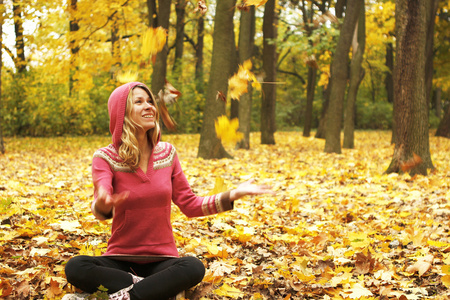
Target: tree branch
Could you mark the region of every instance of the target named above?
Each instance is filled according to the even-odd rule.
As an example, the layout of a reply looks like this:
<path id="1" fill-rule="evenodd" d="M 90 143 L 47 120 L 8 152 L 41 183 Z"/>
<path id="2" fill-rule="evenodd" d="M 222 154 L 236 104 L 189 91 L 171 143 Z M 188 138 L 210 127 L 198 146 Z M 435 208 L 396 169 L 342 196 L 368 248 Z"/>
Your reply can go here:
<path id="1" fill-rule="evenodd" d="M 287 71 L 283 70 L 277 68 L 277 70 L 278 72 L 286 74 L 295 76 L 295 77 L 299 78 L 302 83 L 303 84 L 307 83 L 306 82 L 302 76 L 296 72 Z"/>

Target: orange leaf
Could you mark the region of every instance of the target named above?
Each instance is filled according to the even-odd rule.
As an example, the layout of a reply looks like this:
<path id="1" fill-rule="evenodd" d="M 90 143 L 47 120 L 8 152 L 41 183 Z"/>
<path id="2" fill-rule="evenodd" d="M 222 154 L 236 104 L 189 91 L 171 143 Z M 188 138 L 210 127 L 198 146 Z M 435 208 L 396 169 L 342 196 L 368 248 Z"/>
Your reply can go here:
<path id="1" fill-rule="evenodd" d="M 54 297 L 62 293 L 62 289 L 59 287 L 59 283 L 56 281 L 52 279 L 50 281 L 50 285 L 48 289 L 46 294 L 48 298 L 56 298 Z"/>

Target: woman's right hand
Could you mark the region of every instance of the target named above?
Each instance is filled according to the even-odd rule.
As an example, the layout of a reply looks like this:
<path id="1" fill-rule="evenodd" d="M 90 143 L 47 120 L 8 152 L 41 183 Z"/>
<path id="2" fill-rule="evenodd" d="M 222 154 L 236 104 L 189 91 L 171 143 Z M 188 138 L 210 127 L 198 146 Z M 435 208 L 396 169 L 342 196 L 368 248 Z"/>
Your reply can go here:
<path id="1" fill-rule="evenodd" d="M 96 217 L 100 219 L 106 219 L 113 211 L 114 207 L 120 204 L 127 199 L 129 195 L 129 191 L 122 192 L 117 194 L 110 195 L 104 187 L 100 186 L 97 191 L 97 195 L 96 199 L 93 204 L 93 212 Z"/>

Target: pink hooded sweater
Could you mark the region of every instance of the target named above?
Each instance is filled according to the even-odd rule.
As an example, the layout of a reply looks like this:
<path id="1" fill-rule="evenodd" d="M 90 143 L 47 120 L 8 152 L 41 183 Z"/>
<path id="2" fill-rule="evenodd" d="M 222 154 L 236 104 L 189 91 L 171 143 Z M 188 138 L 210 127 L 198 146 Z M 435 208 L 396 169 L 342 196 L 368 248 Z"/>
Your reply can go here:
<path id="1" fill-rule="evenodd" d="M 148 89 L 143 83 L 133 82 L 118 87 L 111 95 L 108 102 L 108 109 L 110 117 L 110 130 L 112 134 L 112 144 L 95 152 L 92 165 L 92 175 L 95 180 L 95 187 L 102 186 L 111 194 L 129 191 L 129 196 L 123 203 L 115 207 L 112 226 L 112 231 L 105 256 L 109 256 L 124 260 L 148 262 L 163 257 L 179 257 L 173 234 L 170 218 L 172 200 L 187 217 L 204 216 L 221 212 L 232 209 L 232 203 L 229 197 L 229 192 L 203 197 L 196 196 L 192 191 L 179 162 L 175 148 L 171 144 L 159 141 L 154 148 L 150 158 L 146 174 L 140 168 L 134 170 L 124 163 L 118 154 L 118 149 L 121 143 L 122 128 L 124 120 L 127 97 L 131 89 L 137 85 L 143 86 Z"/>

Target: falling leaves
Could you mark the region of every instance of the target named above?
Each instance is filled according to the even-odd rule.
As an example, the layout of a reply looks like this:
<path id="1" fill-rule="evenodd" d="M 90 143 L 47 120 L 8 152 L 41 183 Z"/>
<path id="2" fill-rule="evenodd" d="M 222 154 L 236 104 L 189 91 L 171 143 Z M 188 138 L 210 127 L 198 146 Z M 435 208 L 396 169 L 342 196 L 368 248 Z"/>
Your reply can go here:
<path id="1" fill-rule="evenodd" d="M 130 70 L 126 71 L 122 71 L 117 74 L 117 81 L 123 84 L 131 82 L 134 82 L 138 80 L 138 73 Z"/>
<path id="2" fill-rule="evenodd" d="M 166 78 L 165 83 L 164 89 L 162 92 L 162 90 L 158 92 L 158 101 L 164 101 L 165 104 L 168 105 L 176 103 L 181 94 L 180 90 L 179 92 Z"/>
<path id="3" fill-rule="evenodd" d="M 266 0 L 243 0 L 243 1 L 242 5 L 245 6 L 250 6 L 255 5 L 253 6 L 258 7 L 263 5 L 268 1 Z"/>
<path id="4" fill-rule="evenodd" d="M 199 135 L 164 135 L 164 140 L 175 144 L 185 174 L 196 194 L 205 195 L 230 189 L 253 177 L 258 183 L 272 185 L 277 195 L 248 197 L 236 201 L 232 211 L 213 216 L 187 219 L 175 205 L 171 211 L 176 242 L 182 256 L 198 256 L 207 268 L 203 282 L 188 292 L 186 298 L 198 300 L 225 299 L 394 299 L 444 299 L 449 296 L 450 278 L 450 238 L 448 234 L 450 209 L 450 188 L 448 156 L 450 140 L 430 138 L 430 147 L 437 169 L 436 173 L 412 178 L 407 174 L 384 174 L 392 154 L 389 132 L 356 132 L 358 149 L 346 150 L 340 155 L 323 155 L 323 140 L 302 137 L 300 132 L 276 132 L 277 145 L 259 145 L 259 133 L 251 133 L 252 149 L 244 151 L 229 148 L 234 159 L 204 160 L 196 157 Z M 0 158 L 0 297 L 7 299 L 58 299 L 75 290 L 65 281 L 64 264 L 76 254 L 99 255 L 105 251 L 111 223 L 93 219 L 89 206 L 93 195 L 90 173 L 92 154 L 97 148 L 110 143 L 110 137 L 96 136 L 73 138 L 7 138 L 8 152 Z M 227 120 L 227 129 L 233 121 Z"/>
<path id="5" fill-rule="evenodd" d="M 143 35 L 142 42 L 141 53 L 144 59 L 150 58 L 152 60 L 156 58 L 156 54 L 161 51 L 166 43 L 167 35 L 167 30 L 162 27 L 155 27 L 157 28 L 149 27 Z"/>
<path id="6" fill-rule="evenodd" d="M 197 11 L 201 13 L 203 15 L 205 15 L 207 11 L 207 7 L 204 0 L 198 0 L 197 5 L 194 11 L 197 12 Z"/>
<path id="7" fill-rule="evenodd" d="M 252 66 L 251 60 L 246 60 L 243 64 L 239 66 L 238 72 L 229 79 L 228 84 L 230 97 L 233 99 L 239 100 L 241 95 L 248 92 L 248 86 L 249 82 L 252 82 L 252 86 L 256 88 L 256 89 L 260 89 L 260 84 L 256 78 L 256 77 L 250 70 Z"/>
<path id="8" fill-rule="evenodd" d="M 237 131 L 239 127 L 239 122 L 237 118 L 233 119 L 230 121 L 227 117 L 222 115 L 215 122 L 215 129 L 217 136 L 222 142 L 230 144 L 235 144 L 241 140 L 243 139 L 243 133 Z"/>

